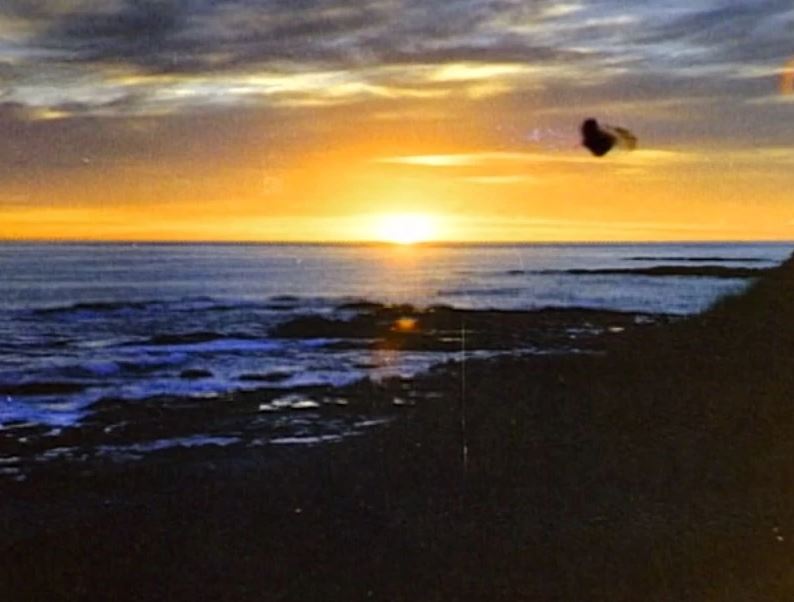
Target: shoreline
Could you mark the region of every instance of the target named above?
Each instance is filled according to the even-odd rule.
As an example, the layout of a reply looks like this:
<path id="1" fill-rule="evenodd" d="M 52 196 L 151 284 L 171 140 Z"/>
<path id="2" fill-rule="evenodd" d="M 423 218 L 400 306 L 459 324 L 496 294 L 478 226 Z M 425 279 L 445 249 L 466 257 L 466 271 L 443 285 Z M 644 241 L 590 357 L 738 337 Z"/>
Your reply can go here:
<path id="1" fill-rule="evenodd" d="M 89 599 L 99 594 L 115 599 L 300 600 L 325 599 L 442 600 L 690 600 L 785 599 L 794 593 L 794 489 L 791 401 L 794 396 L 794 258 L 765 274 L 742 295 L 725 299 L 705 314 L 617 337 L 604 355 L 509 357 L 448 365 L 419 379 L 417 386 L 441 392 L 441 397 L 364 436 L 266 459 L 254 452 L 221 454 L 211 460 L 186 454 L 183 462 L 150 464 L 128 474 L 104 475 L 70 491 L 58 524 L 57 487 L 15 492 L 16 519 L 38 524 L 37 530 L 2 543 L 8 561 L 0 572 L 0 593 L 7 599 Z M 98 513 L 68 509 L 81 501 Z"/>
<path id="2" fill-rule="evenodd" d="M 325 384 L 288 385 L 294 371 L 247 372 L 238 377 L 239 389 L 210 396 L 155 395 L 137 400 L 107 396 L 86 407 L 83 418 L 74 424 L 10 423 L 0 431 L 0 485 L 34 488 L 47 478 L 64 481 L 88 472 L 123 471 L 128 461 L 162 461 L 151 457 L 170 447 L 233 446 L 236 454 L 244 446 L 267 447 L 274 438 L 343 439 L 346 432 L 360 431 L 360 424 L 384 417 L 397 419 L 405 410 L 428 404 L 427 397 L 439 396 L 443 378 L 429 391 L 422 373 L 410 375 L 364 376 L 347 385 Z M 352 368 L 361 371 L 382 369 L 396 354 L 417 352 L 425 356 L 431 373 L 464 357 L 473 358 L 546 354 L 603 353 L 614 338 L 682 318 L 669 315 L 572 308 L 516 311 L 500 310 L 462 310 L 440 305 L 422 309 L 407 305 L 368 303 L 341 304 L 333 316 L 297 316 L 274 327 L 267 335 L 270 341 L 327 341 L 322 348 L 330 353 L 351 352 L 362 354 Z M 32 382 L 0 388 L 0 396 L 81 392 L 92 384 L 64 380 Z M 214 333 L 199 333 L 152 337 L 160 344 L 214 340 Z M 210 371 L 186 370 L 180 374 L 184 382 L 214 377 Z M 212 457 L 212 449 L 202 450 Z"/>

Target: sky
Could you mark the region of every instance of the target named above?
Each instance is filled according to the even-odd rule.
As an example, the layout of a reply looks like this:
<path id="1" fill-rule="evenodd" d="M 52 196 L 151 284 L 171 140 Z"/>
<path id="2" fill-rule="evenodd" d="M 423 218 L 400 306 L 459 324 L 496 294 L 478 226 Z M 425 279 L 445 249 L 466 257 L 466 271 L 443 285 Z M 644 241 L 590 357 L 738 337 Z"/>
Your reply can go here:
<path id="1" fill-rule="evenodd" d="M 794 70 L 794 4 L 789 0 L 671 0 L 662 2 L 615 0 L 4 0 L 0 6 L 0 239 L 291 241 L 340 241 L 388 238 L 389 227 L 423 228 L 424 238 L 467 241 L 794 240 L 794 96 L 781 86 L 786 70 Z M 579 126 L 588 117 L 630 129 L 639 139 L 638 149 L 594 157 L 580 146 Z"/>

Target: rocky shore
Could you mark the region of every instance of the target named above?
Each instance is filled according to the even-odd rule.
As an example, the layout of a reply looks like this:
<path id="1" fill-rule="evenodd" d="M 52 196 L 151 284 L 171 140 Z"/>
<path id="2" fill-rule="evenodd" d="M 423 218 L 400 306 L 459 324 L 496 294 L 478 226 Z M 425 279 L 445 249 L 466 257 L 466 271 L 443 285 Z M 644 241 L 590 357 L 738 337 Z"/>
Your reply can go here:
<path id="1" fill-rule="evenodd" d="M 597 353 L 507 356 L 447 364 L 416 381 L 357 386 L 359 398 L 388 405 L 412 391 L 423 403 L 405 407 L 386 426 L 334 444 L 293 451 L 236 447 L 188 448 L 126 469 L 48 478 L 10 486 L 0 503 L 1 549 L 0 600 L 610 600 L 784 600 L 794 598 L 794 423 L 794 260 L 763 275 L 743 296 L 726 299 L 702 316 L 640 329 L 620 322 L 621 337 L 598 338 Z M 434 318 L 371 307 L 356 324 L 363 344 L 371 338 L 404 348 L 428 345 L 427 330 L 459 332 L 459 316 L 444 308 Z M 528 326 L 496 318 L 469 326 L 481 334 L 481 346 L 493 349 Z M 309 327 L 334 333 L 340 323 L 288 324 L 280 336 L 299 336 Z"/>

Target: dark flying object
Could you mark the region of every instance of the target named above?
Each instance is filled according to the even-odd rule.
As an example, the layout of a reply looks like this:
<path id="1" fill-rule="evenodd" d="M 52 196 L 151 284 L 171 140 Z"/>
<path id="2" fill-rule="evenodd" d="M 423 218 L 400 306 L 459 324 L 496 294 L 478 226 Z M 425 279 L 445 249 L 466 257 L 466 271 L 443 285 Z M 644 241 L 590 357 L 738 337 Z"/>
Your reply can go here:
<path id="1" fill-rule="evenodd" d="M 582 141 L 582 145 L 592 152 L 592 154 L 599 157 L 605 155 L 616 145 L 629 150 L 636 148 L 637 143 L 637 139 L 632 132 L 624 128 L 615 126 L 600 126 L 595 118 L 588 118 L 581 124 Z"/>

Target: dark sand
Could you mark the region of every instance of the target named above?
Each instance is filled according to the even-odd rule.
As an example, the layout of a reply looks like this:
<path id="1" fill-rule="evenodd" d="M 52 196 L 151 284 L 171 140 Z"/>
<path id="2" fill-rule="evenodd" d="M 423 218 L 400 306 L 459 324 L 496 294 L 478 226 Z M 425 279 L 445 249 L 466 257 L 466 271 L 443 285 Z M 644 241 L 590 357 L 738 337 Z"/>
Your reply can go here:
<path id="1" fill-rule="evenodd" d="M 403 414 L 386 428 L 343 443 L 278 453 L 215 453 L 210 459 L 187 452 L 125 470 L 20 485 L 2 494 L 0 600 L 428 600 L 781 601 L 794 599 L 794 278 L 794 259 L 766 274 L 744 296 L 727 299 L 704 316 L 629 332 L 611 341 L 603 355 L 521 357 L 448 366 L 413 384 L 417 389 L 442 393 Z"/>

